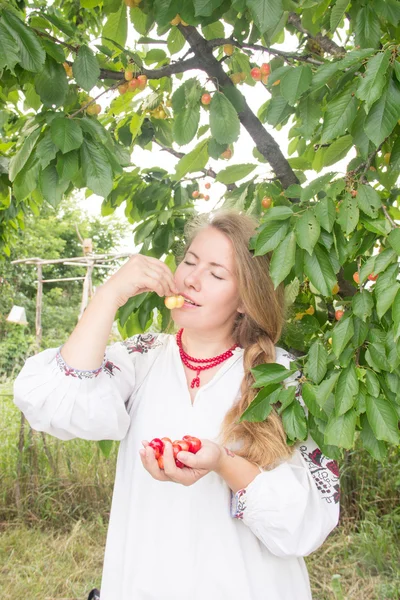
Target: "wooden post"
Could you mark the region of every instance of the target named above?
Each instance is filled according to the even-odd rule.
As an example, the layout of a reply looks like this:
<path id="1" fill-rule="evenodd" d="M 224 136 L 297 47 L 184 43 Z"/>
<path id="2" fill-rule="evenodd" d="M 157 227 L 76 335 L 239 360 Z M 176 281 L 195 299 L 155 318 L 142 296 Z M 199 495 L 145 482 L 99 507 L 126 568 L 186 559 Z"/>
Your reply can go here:
<path id="1" fill-rule="evenodd" d="M 37 289 L 36 308 L 36 338 L 37 352 L 40 352 L 40 347 L 42 336 L 41 316 L 42 308 L 43 283 L 42 276 L 42 265 L 37 262 L 37 281 L 38 285 Z"/>

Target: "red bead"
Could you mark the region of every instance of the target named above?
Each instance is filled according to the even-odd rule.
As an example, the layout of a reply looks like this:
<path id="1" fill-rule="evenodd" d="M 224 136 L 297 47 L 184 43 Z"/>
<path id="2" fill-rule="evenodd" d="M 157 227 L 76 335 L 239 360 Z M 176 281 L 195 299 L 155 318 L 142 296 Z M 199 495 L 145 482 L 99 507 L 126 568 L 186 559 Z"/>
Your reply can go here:
<path id="1" fill-rule="evenodd" d="M 189 356 L 183 349 L 181 340 L 183 328 L 176 333 L 176 339 L 180 354 L 182 362 L 189 368 L 193 370 L 197 371 L 197 377 L 195 377 L 191 383 L 192 388 L 195 386 L 200 387 L 200 380 L 199 375 L 201 371 L 207 369 L 211 368 L 220 364 L 225 360 L 229 358 L 233 355 L 232 350 L 239 346 L 235 344 L 234 346 L 222 354 L 208 359 L 197 359 Z M 211 363 L 211 364 L 200 366 L 195 366 L 190 364 L 189 361 L 193 362 L 204 363 Z"/>

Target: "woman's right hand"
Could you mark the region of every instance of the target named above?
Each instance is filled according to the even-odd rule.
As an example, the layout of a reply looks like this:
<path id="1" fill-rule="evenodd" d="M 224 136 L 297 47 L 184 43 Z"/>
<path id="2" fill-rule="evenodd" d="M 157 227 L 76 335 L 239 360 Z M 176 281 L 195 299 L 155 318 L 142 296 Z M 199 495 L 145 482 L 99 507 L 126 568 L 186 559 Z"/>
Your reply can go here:
<path id="1" fill-rule="evenodd" d="M 171 296 L 179 293 L 174 280 L 174 275 L 168 266 L 160 260 L 155 258 L 139 254 L 130 257 L 126 263 L 104 283 L 102 287 L 104 291 L 111 295 L 119 307 L 123 306 L 129 298 L 144 292 L 155 291 L 160 297 L 167 296 Z"/>

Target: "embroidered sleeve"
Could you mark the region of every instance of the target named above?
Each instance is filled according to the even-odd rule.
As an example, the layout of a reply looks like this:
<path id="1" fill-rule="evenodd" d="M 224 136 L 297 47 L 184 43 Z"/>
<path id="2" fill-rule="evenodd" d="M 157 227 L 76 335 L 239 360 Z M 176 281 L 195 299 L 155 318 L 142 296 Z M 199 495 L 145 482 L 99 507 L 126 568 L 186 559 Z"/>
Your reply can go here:
<path id="1" fill-rule="evenodd" d="M 243 514 L 246 508 L 246 488 L 236 491 L 236 494 L 231 493 L 231 517 L 238 519 L 243 519 Z"/>
<path id="2" fill-rule="evenodd" d="M 129 429 L 131 409 L 137 396 L 135 392 L 138 384 L 149 370 L 157 352 L 153 352 L 154 347 L 161 350 L 162 342 L 157 339 L 157 334 L 140 334 L 121 342 L 107 346 L 102 365 L 92 370 L 78 369 L 66 363 L 61 354 L 61 348 L 50 348 L 28 358 L 14 383 L 14 402 L 23 413 L 33 429 L 45 432 L 64 440 L 79 438 L 91 440 L 122 440 Z"/>

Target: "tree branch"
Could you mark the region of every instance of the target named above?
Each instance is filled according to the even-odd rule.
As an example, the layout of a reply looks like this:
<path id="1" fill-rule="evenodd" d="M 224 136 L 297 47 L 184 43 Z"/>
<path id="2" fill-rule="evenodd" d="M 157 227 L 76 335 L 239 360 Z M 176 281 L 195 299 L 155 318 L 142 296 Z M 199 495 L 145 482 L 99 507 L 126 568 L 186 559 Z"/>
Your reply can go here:
<path id="1" fill-rule="evenodd" d="M 295 13 L 290 13 L 288 17 L 288 24 L 291 24 L 294 28 L 308 36 L 310 38 L 315 40 L 321 47 L 326 53 L 334 55 L 342 55 L 346 53 L 345 48 L 339 46 L 330 38 L 319 33 L 315 36 L 311 35 L 311 33 L 303 27 L 301 23 L 301 19 L 299 15 Z"/>
<path id="2" fill-rule="evenodd" d="M 267 159 L 283 187 L 286 188 L 291 184 L 298 183 L 298 179 L 280 149 L 279 145 L 260 123 L 260 121 L 252 111 L 243 97 L 243 110 L 238 113 L 239 119 L 254 141 L 259 152 Z M 177 25 L 193 50 L 198 66 L 196 67 L 205 71 L 209 77 L 217 81 L 220 86 L 227 87 L 233 86 L 233 83 L 213 54 L 208 42 L 201 36 L 195 27 Z"/>
<path id="3" fill-rule="evenodd" d="M 139 67 L 138 68 L 137 74 L 144 74 L 150 79 L 158 79 L 176 74 L 185 72 L 192 69 L 200 69 L 201 67 L 198 58 L 193 57 L 184 61 L 175 62 L 160 68 L 152 70 Z M 101 69 L 99 79 L 111 79 L 125 81 L 124 74 L 122 71 L 115 71 L 108 69 Z"/>
<path id="4" fill-rule="evenodd" d="M 276 56 L 285 58 L 287 60 L 296 60 L 313 64 L 319 66 L 326 63 L 324 61 L 320 61 L 311 57 L 309 54 L 302 55 L 295 53 L 290 53 L 256 44 L 243 44 L 231 38 L 223 39 L 225 38 L 216 38 L 208 41 L 208 45 L 212 48 L 227 44 L 229 44 L 242 49 L 251 49 L 257 51 L 263 51 Z"/>

